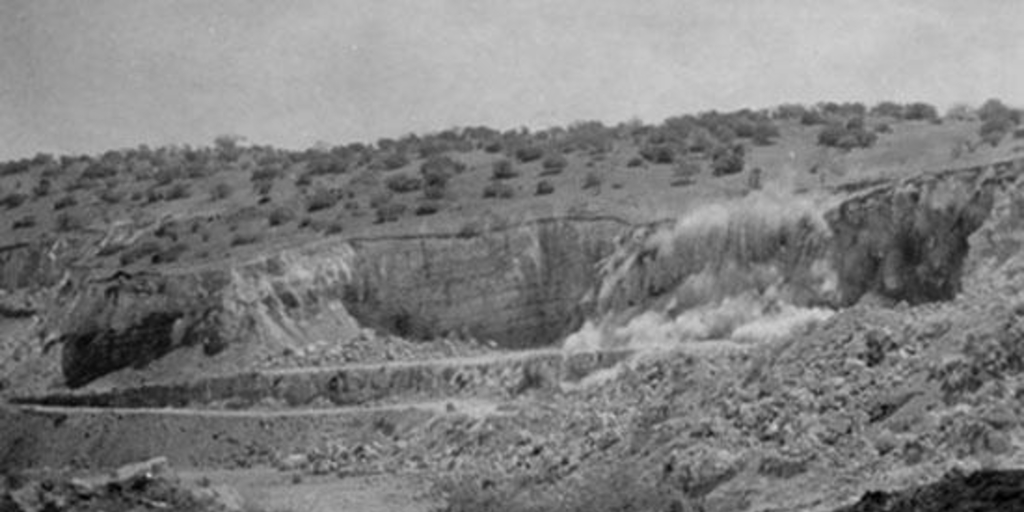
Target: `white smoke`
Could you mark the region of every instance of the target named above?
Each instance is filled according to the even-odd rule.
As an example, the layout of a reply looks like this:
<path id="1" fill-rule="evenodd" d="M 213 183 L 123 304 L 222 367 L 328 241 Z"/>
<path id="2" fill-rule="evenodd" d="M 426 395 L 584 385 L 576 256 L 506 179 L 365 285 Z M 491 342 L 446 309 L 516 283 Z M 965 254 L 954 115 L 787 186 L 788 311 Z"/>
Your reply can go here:
<path id="1" fill-rule="evenodd" d="M 628 347 L 644 350 L 677 347 L 684 343 L 723 340 L 744 343 L 756 343 L 788 336 L 795 330 L 830 317 L 832 310 L 807 305 L 835 291 L 835 275 L 825 257 L 824 246 L 831 234 L 822 214 L 824 207 L 810 198 L 787 196 L 772 192 L 757 192 L 737 201 L 700 207 L 671 224 L 639 234 L 624 243 L 602 266 L 603 280 L 597 295 L 600 314 L 566 339 L 565 350 L 589 350 Z"/>

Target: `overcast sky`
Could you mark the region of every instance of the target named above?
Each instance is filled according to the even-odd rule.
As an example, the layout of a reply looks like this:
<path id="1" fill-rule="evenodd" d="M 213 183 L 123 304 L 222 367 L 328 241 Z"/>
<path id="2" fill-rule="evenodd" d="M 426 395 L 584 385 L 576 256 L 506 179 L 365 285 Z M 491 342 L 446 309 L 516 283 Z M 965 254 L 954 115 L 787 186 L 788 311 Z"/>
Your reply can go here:
<path id="1" fill-rule="evenodd" d="M 366 0 L 330 1 L 0 0 L 0 158 L 28 156 L 38 151 L 76 153 L 135 146 L 175 143 L 208 144 L 217 134 L 239 134 L 253 142 L 305 148 L 321 140 L 334 144 L 468 125 L 539 128 L 583 119 L 659 121 L 672 115 L 703 110 L 771 106 L 781 102 L 925 100 L 943 107 L 958 101 L 978 103 L 991 96 L 1021 105 L 1024 75 L 1024 2 L 1013 0 L 769 0 L 547 0 Z"/>

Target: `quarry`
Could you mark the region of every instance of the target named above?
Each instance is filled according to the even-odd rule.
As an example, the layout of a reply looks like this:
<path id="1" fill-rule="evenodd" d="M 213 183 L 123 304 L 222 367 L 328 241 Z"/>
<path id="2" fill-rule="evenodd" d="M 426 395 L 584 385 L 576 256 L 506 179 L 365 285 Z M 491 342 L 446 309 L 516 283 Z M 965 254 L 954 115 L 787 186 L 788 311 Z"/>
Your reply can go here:
<path id="1" fill-rule="evenodd" d="M 50 510 L 69 499 L 42 480 L 100 473 L 156 458 L 183 485 L 227 510 L 241 510 L 241 496 L 274 507 L 316 510 L 301 495 L 327 495 L 343 485 L 352 506 L 389 510 L 539 510 L 556 502 L 582 511 L 629 498 L 633 510 L 871 510 L 870 499 L 900 511 L 949 498 L 945 484 L 961 495 L 994 486 L 1018 498 L 1024 441 L 1019 400 L 1024 369 L 1020 215 L 1022 158 L 965 167 L 927 170 L 892 179 L 842 183 L 803 194 L 767 187 L 643 222 L 611 214 L 563 214 L 457 230 L 328 238 L 206 266 L 104 270 L 80 265 L 107 245 L 138 235 L 122 227 L 88 243 L 55 239 L 0 247 L 3 407 L 0 411 L 0 466 L 8 475 L 15 510 Z M 79 500 L 143 478 L 132 472 L 123 482 L 78 492 Z"/>

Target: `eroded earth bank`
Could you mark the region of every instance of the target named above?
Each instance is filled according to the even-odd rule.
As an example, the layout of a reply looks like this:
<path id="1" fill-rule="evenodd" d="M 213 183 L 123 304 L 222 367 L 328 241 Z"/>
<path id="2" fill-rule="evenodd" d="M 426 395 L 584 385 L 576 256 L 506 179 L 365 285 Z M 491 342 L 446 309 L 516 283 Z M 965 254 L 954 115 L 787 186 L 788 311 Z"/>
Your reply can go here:
<path id="1" fill-rule="evenodd" d="M 331 240 L 236 262 L 157 273 L 99 273 L 84 263 L 116 234 L 89 245 L 61 240 L 2 249 L 3 407 L 0 419 L 0 467 L 10 474 L 85 474 L 160 456 L 187 474 L 209 479 L 268 472 L 248 493 L 273 502 L 265 488 L 318 485 L 320 490 L 370 476 L 424 481 L 422 494 L 393 507 L 467 510 L 610 510 L 627 503 L 639 510 L 871 510 L 869 499 L 897 503 L 899 490 L 945 482 L 963 486 L 985 477 L 1010 490 L 1024 459 L 1021 414 L 1024 317 L 1020 161 L 925 174 L 914 178 L 795 196 L 758 192 L 670 219 L 641 224 L 611 217 L 585 216 L 483 224 L 448 233 Z M 41 487 L 22 493 L 40 502 L 60 497 Z"/>

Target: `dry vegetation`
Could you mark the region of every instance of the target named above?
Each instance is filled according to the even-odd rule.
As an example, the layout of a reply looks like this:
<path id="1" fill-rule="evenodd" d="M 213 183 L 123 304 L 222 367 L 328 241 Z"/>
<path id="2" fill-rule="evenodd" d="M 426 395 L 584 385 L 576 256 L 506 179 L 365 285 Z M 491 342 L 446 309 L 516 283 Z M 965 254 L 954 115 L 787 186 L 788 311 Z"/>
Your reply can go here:
<path id="1" fill-rule="evenodd" d="M 467 127 L 423 135 L 293 151 L 242 143 L 240 137 L 219 137 L 211 147 L 174 146 L 112 150 L 96 156 L 46 155 L 0 164 L 0 207 L 5 213 L 0 236 L 8 245 L 60 234 L 97 239 L 109 234 L 112 226 L 131 226 L 132 237 L 100 248 L 95 264 L 109 267 L 197 262 L 255 251 L 267 244 L 293 244 L 341 233 L 352 235 L 407 230 L 436 218 L 444 227 L 489 214 L 518 217 L 584 210 L 640 219 L 673 214 L 700 200 L 733 195 L 772 184 L 801 190 L 913 168 L 951 165 L 1018 150 L 1020 113 L 993 99 L 977 109 L 959 106 L 941 118 L 931 105 L 886 102 L 870 107 L 857 103 L 826 103 L 670 117 L 660 124 L 583 122 L 537 131 Z"/>

